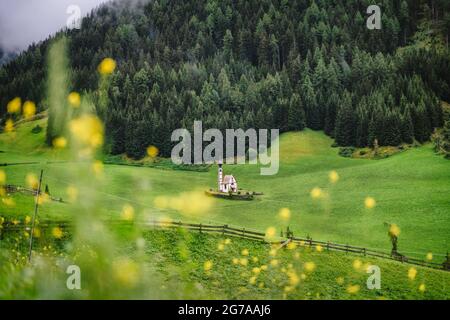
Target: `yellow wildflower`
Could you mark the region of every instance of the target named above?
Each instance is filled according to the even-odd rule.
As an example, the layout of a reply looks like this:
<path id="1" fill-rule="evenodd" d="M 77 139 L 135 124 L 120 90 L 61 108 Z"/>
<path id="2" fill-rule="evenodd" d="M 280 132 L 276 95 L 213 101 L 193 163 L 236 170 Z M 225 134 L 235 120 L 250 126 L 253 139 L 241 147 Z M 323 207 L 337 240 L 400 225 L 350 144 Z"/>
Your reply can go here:
<path id="1" fill-rule="evenodd" d="M 376 202 L 374 198 L 370 197 L 366 197 L 364 203 L 366 208 L 371 209 L 375 207 L 376 206 Z"/>
<path id="2" fill-rule="evenodd" d="M 20 112 L 22 101 L 21 103 L 21 98 L 17 97 L 16 97 L 7 104 L 7 112 L 11 114 L 14 113 L 18 113 Z"/>
<path id="3" fill-rule="evenodd" d="M 0 184 L 4 184 L 6 181 L 6 173 L 2 170 L 0 170 Z"/>
<path id="4" fill-rule="evenodd" d="M 147 148 L 147 152 L 148 156 L 152 157 L 150 158 L 156 158 L 159 153 L 159 149 L 155 146 L 152 145 Z"/>
<path id="5" fill-rule="evenodd" d="M 52 230 L 52 233 L 53 237 L 57 239 L 61 239 L 63 237 L 63 233 L 62 229 L 58 227 L 54 227 Z"/>
<path id="6" fill-rule="evenodd" d="M 134 208 L 131 206 L 127 204 L 128 205 L 124 205 L 121 214 L 121 218 L 124 220 L 130 221 L 134 219 Z"/>
<path id="7" fill-rule="evenodd" d="M 311 272 L 315 270 L 316 266 L 314 262 L 306 262 L 304 265 L 304 269 L 309 272 Z"/>
<path id="8" fill-rule="evenodd" d="M 291 213 L 290 209 L 286 208 L 282 208 L 282 210 L 281 208 L 278 214 L 281 219 L 286 221 L 290 219 L 291 215 Z"/>
<path id="9" fill-rule="evenodd" d="M 68 96 L 67 99 L 69 103 L 72 107 L 77 108 L 80 106 L 81 102 L 81 98 L 79 93 L 75 92 L 71 92 Z"/>
<path id="10" fill-rule="evenodd" d="M 14 123 L 12 119 L 7 119 L 5 125 L 4 130 L 6 133 L 13 132 L 14 130 Z"/>
<path id="11" fill-rule="evenodd" d="M 419 290 L 419 291 L 423 293 L 424 291 L 425 293 L 426 287 L 424 283 L 422 283 L 421 285 L 420 283 Z"/>
<path id="12" fill-rule="evenodd" d="M 209 271 L 211 270 L 213 265 L 212 261 L 208 260 L 209 261 L 205 261 L 204 265 L 204 269 L 205 271 Z"/>
<path id="13" fill-rule="evenodd" d="M 329 180 L 331 183 L 335 183 L 339 180 L 339 176 L 337 172 L 333 170 L 329 174 Z"/>
<path id="14" fill-rule="evenodd" d="M 54 147 L 58 149 L 62 149 L 66 147 L 67 143 L 67 140 L 63 137 L 58 137 L 54 139 L 52 143 Z"/>
<path id="15" fill-rule="evenodd" d="M 400 228 L 395 224 L 393 224 L 390 226 L 389 233 L 394 236 L 398 236 L 400 233 Z"/>
<path id="16" fill-rule="evenodd" d="M 31 101 L 26 101 L 23 106 L 23 114 L 25 118 L 25 119 L 29 119 L 33 117 L 36 113 L 37 108 L 36 107 L 35 103 Z"/>
<path id="17" fill-rule="evenodd" d="M 98 69 L 99 73 L 103 75 L 108 75 L 114 72 L 114 71 L 116 67 L 116 62 L 111 58 L 106 58 L 102 60 L 103 61 L 99 64 Z"/>
<path id="18" fill-rule="evenodd" d="M 408 271 L 408 277 L 410 280 L 414 280 L 415 279 L 417 274 L 417 270 L 415 268 L 411 267 Z"/>
<path id="19" fill-rule="evenodd" d="M 310 194 L 313 199 L 317 199 L 322 197 L 323 195 L 322 189 L 321 189 L 317 187 L 316 187 L 311 190 Z"/>
<path id="20" fill-rule="evenodd" d="M 359 292 L 360 288 L 360 286 L 358 285 L 349 285 L 347 288 L 347 292 L 350 294 L 355 294 Z"/>

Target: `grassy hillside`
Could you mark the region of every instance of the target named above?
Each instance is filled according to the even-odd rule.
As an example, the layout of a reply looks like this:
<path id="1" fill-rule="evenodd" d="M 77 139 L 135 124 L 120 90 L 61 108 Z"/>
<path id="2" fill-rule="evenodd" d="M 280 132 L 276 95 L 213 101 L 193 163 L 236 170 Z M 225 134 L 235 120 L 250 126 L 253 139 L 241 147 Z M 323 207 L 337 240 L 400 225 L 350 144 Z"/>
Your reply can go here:
<path id="1" fill-rule="evenodd" d="M 289 225 L 296 236 L 310 236 L 317 239 L 390 250 L 390 244 L 385 223 L 395 223 L 400 227 L 399 248 L 401 253 L 422 258 L 429 252 L 433 252 L 435 260 L 440 262 L 449 247 L 450 221 L 449 211 L 450 207 L 450 162 L 434 155 L 430 144 L 413 149 L 383 160 L 346 159 L 337 155 L 338 150 L 331 148 L 332 140 L 320 132 L 308 130 L 301 132 L 284 134 L 281 138 L 280 155 L 281 161 L 279 174 L 272 176 L 260 176 L 258 166 L 224 166 L 225 173 L 233 173 L 242 188 L 264 192 L 264 196 L 250 202 L 237 202 L 217 199 L 209 211 L 201 215 L 194 215 L 171 209 L 155 208 L 155 199 L 160 196 L 176 197 L 185 192 L 216 187 L 216 169 L 204 173 L 109 165 L 104 166 L 100 187 L 86 191 L 98 194 L 98 211 L 106 218 L 117 218 L 125 204 L 132 205 L 142 218 L 168 217 L 185 221 L 218 222 L 264 230 L 271 226 L 279 229 Z M 44 184 L 48 184 L 51 194 L 68 199 L 67 188 L 78 179 L 70 170 L 84 164 L 77 163 L 45 163 L 50 160 L 68 159 L 68 152 L 51 150 L 44 147 L 44 130 L 36 135 L 30 132 L 37 123 L 45 128 L 45 120 L 21 124 L 15 133 L 0 134 L 0 163 L 30 161 L 40 161 L 38 165 L 7 166 L 2 168 L 6 173 L 8 183 L 24 185 L 28 173 L 38 174 L 40 168 L 44 169 Z M 31 198 L 21 195 L 13 195 L 15 206 L 0 204 L 1 215 L 12 216 L 20 219 L 32 212 L 33 202 Z M 41 219 L 68 219 L 70 204 L 52 203 L 43 204 L 40 213 Z M 287 224 L 278 217 L 278 211 L 284 207 L 289 207 L 293 215 Z M 377 203 L 373 209 L 367 209 L 364 205 L 365 197 L 373 197 Z M 339 180 L 333 184 L 329 179 L 329 174 L 333 169 L 339 174 Z M 312 188 L 320 188 L 322 196 L 317 199 L 311 197 Z"/>

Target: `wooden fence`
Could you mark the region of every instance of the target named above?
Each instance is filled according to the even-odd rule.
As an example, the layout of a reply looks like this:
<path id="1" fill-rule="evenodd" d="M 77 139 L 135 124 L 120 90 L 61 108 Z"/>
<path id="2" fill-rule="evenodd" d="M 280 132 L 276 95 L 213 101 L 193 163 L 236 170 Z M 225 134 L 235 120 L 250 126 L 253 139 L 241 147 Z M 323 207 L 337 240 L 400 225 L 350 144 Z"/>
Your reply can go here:
<path id="1" fill-rule="evenodd" d="M 180 228 L 201 233 L 212 233 L 219 234 L 223 236 L 232 236 L 255 241 L 259 241 L 272 244 L 283 244 L 288 240 L 302 247 L 317 248 L 319 245 L 323 250 L 332 251 L 337 251 L 365 256 L 392 260 L 410 264 L 448 271 L 450 271 L 449 258 L 447 254 L 447 261 L 441 263 L 433 262 L 404 256 L 402 255 L 395 256 L 389 253 L 357 246 L 314 240 L 311 238 L 305 238 L 291 237 L 287 238 L 279 237 L 275 239 L 269 239 L 264 232 L 257 231 L 246 228 L 233 227 L 226 224 L 222 225 L 218 224 L 188 223 L 172 221 L 156 220 L 144 223 L 139 223 L 138 225 L 145 228 L 166 229 L 176 229 Z M 23 230 L 28 226 L 21 224 L 14 225 L 10 222 L 6 222 L 0 230 L 0 238 L 1 240 L 4 232 L 16 230 Z M 44 229 L 51 227 L 58 226 L 62 228 L 70 228 L 73 224 L 69 221 L 40 223 L 39 227 Z M 116 225 L 122 225 L 126 222 L 119 220 L 110 220 L 105 223 Z"/>
<path id="2" fill-rule="evenodd" d="M 6 192 L 7 193 L 20 193 L 32 196 L 36 196 L 37 190 L 17 185 L 12 185 L 8 184 L 8 185 L 1 186 Z M 65 201 L 61 198 L 54 197 L 50 195 L 48 195 L 50 200 L 58 202 L 63 202 Z M 42 191 L 41 190 L 40 195 L 45 193 L 46 192 Z"/>

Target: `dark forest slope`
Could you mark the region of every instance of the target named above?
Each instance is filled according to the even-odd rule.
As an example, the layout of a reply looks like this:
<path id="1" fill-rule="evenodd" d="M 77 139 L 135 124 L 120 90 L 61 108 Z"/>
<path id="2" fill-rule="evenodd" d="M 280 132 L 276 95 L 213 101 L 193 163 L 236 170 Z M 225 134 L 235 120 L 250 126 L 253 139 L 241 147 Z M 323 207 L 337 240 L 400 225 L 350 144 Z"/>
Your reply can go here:
<path id="1" fill-rule="evenodd" d="M 449 100 L 450 62 L 448 43 L 450 20 L 449 1 L 427 0 L 381 1 L 382 30 L 370 30 L 366 28 L 367 8 L 373 1 L 348 0 L 222 0 L 160 1 L 138 4 L 121 1 L 103 6 L 84 19 L 81 30 L 63 31 L 69 38 L 72 91 L 94 91 L 98 83 L 97 65 L 105 57 L 115 58 L 119 65 L 109 89 L 109 112 L 102 116 L 106 124 L 108 147 L 113 154 L 125 152 L 134 157 L 141 157 L 150 143 L 158 146 L 164 156 L 170 154 L 170 131 L 182 126 L 190 128 L 194 119 L 203 119 L 204 127 L 229 128 L 235 127 L 279 128 L 283 131 L 300 130 L 307 126 L 313 129 L 322 129 L 341 145 L 367 146 L 377 139 L 381 145 L 396 145 L 402 142 L 427 141 L 435 128 L 442 125 L 441 100 Z M 49 40 L 31 47 L 16 59 L 0 68 L 0 116 L 5 120 L 5 104 L 14 97 L 36 101 L 40 110 L 47 108 L 45 83 L 46 69 L 45 59 Z"/>

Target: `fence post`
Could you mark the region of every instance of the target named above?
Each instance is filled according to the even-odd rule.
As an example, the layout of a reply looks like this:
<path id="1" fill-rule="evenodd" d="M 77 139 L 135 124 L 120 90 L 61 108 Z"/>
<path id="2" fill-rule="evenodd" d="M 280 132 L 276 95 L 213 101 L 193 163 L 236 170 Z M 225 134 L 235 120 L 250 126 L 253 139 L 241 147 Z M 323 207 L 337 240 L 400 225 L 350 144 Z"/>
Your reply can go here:
<path id="1" fill-rule="evenodd" d="M 222 236 L 226 235 L 225 234 L 226 225 L 223 225 L 222 230 Z"/>
<path id="2" fill-rule="evenodd" d="M 312 247 L 312 238 L 310 238 L 309 241 L 310 247 Z"/>
<path id="3" fill-rule="evenodd" d="M 199 232 L 202 233 L 202 224 L 200 222 L 200 227 Z"/>
<path id="4" fill-rule="evenodd" d="M 242 231 L 242 236 L 246 237 L 245 236 L 245 228 L 243 228 Z"/>
<path id="5" fill-rule="evenodd" d="M 327 241 L 327 251 L 329 251 L 329 247 L 330 243 L 331 242 Z"/>
<path id="6" fill-rule="evenodd" d="M 346 248 L 346 253 L 348 253 L 349 249 L 349 245 L 347 243 Z"/>
<path id="7" fill-rule="evenodd" d="M 366 256 L 366 248 L 363 248 L 363 255 Z"/>

